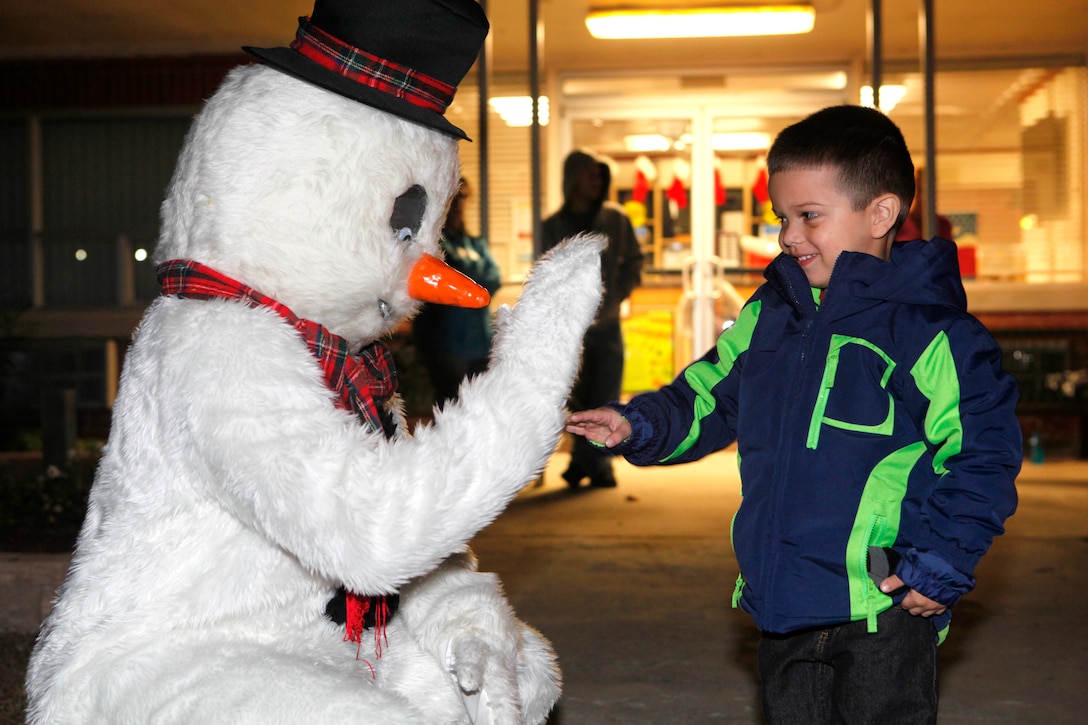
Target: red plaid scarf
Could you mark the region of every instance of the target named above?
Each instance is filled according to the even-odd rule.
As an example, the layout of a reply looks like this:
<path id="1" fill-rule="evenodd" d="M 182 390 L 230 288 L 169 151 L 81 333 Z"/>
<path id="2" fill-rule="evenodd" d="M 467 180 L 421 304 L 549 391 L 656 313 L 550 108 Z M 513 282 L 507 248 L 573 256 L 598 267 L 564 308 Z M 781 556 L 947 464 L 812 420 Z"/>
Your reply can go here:
<path id="1" fill-rule="evenodd" d="M 397 380 L 393 358 L 389 348 L 376 340 L 356 356 L 349 354 L 347 341 L 315 322 L 300 318 L 284 305 L 235 280 L 199 263 L 187 260 L 172 260 L 158 266 L 157 275 L 163 294 L 193 299 L 235 299 L 251 307 L 264 307 L 274 310 L 298 331 L 321 366 L 328 388 L 337 394 L 337 406 L 355 413 L 370 430 L 386 432 L 387 436 L 392 434 L 392 420 L 383 407 L 396 391 Z"/>
<path id="2" fill-rule="evenodd" d="M 420 107 L 443 113 L 452 101 L 456 87 L 407 67 L 379 57 L 341 41 L 318 28 L 312 26 L 308 17 L 301 17 L 295 41 L 289 47 L 322 66 L 356 82 L 405 100 Z"/>
<path id="3" fill-rule="evenodd" d="M 318 323 L 297 317 L 289 308 L 249 287 L 202 264 L 188 260 L 172 260 L 159 265 L 157 269 L 158 280 L 164 295 L 200 300 L 227 299 L 237 300 L 251 307 L 265 307 L 275 311 L 298 331 L 321 366 L 327 386 L 338 395 L 336 401 L 339 408 L 353 411 L 370 430 L 384 432 L 388 438 L 395 430 L 395 424 L 383 405 L 396 391 L 397 379 L 392 355 L 388 347 L 375 341 L 356 356 L 349 354 L 347 341 L 334 334 Z M 386 597 L 368 597 L 347 591 L 345 606 L 345 640 L 361 644 L 363 629 L 375 627 L 376 653 L 380 658 L 386 620 L 392 613 Z"/>

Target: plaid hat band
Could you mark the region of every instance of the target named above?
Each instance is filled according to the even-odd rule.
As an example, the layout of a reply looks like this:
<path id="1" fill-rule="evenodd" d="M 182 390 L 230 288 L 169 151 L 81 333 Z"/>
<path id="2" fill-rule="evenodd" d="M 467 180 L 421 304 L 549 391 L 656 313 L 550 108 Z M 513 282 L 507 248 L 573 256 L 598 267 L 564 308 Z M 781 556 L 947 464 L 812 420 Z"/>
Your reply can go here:
<path id="1" fill-rule="evenodd" d="M 312 25 L 307 17 L 300 17 L 296 39 L 289 45 L 292 49 L 316 63 L 346 78 L 404 100 L 416 106 L 443 113 L 453 100 L 456 87 L 409 68 L 379 57 L 343 42 Z"/>

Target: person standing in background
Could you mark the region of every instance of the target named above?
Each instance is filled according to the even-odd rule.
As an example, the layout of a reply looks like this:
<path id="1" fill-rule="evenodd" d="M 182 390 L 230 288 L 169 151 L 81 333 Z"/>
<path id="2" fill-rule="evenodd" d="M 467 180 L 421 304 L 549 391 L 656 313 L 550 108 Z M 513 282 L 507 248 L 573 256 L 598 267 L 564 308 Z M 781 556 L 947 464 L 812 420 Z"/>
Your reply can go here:
<path id="1" fill-rule="evenodd" d="M 571 408 L 579 410 L 598 407 L 618 398 L 621 392 L 624 357 L 624 348 L 620 320 L 620 307 L 641 281 L 643 256 L 632 225 L 620 206 L 608 200 L 612 171 L 607 163 L 587 151 L 574 151 L 565 158 L 563 173 L 564 202 L 561 208 L 542 222 L 542 247 L 545 252 L 566 238 L 585 232 L 601 233 L 608 237 L 608 243 L 600 261 L 604 296 L 595 321 L 585 336 L 582 366 L 571 395 Z M 576 488 L 588 477 L 591 487 L 616 487 L 611 456 L 600 451 L 580 436 L 573 441 L 570 464 L 562 476 L 570 488 Z"/>
<path id="2" fill-rule="evenodd" d="M 485 370 L 488 364 L 493 331 L 489 307 L 475 309 L 427 303 L 412 324 L 414 340 L 426 367 L 435 395 L 435 403 L 441 407 L 447 400 L 456 399 L 461 381 Z M 483 236 L 473 236 L 467 232 L 464 219 L 464 203 L 470 192 L 467 182 L 462 176 L 458 192 L 451 202 L 440 240 L 446 263 L 469 277 L 493 295 L 502 286 L 499 267 L 491 255 L 488 242 Z"/>

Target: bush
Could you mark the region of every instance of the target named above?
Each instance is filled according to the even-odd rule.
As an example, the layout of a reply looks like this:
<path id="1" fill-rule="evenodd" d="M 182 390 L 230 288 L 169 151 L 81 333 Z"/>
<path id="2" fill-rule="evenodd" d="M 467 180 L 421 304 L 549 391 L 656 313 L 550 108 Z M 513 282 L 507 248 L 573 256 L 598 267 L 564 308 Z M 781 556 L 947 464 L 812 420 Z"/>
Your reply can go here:
<path id="1" fill-rule="evenodd" d="M 72 551 L 86 512 L 88 496 L 98 459 L 98 455 L 82 455 L 72 460 L 63 470 L 52 468 L 43 473 L 34 458 L 30 463 L 0 463 L 0 551 L 59 553 Z"/>
<path id="2" fill-rule="evenodd" d="M 25 722 L 26 693 L 24 687 L 24 682 L 27 663 L 35 638 L 34 634 L 11 632 L 1 632 L 0 637 L 0 725 L 17 725 Z"/>

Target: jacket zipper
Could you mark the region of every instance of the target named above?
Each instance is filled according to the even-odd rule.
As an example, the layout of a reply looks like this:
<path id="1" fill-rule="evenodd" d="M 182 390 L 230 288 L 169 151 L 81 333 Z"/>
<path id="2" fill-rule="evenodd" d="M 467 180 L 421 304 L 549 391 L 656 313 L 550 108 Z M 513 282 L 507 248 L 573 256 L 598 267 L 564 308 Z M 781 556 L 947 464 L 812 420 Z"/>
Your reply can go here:
<path id="1" fill-rule="evenodd" d="M 865 539 L 866 544 L 861 550 L 861 571 L 866 580 L 867 602 L 867 633 L 877 633 L 877 596 L 880 592 L 876 584 L 868 574 L 869 568 L 868 547 L 873 544 L 879 533 L 883 533 L 883 517 L 872 515 L 868 527 L 867 535 Z M 878 533 L 878 525 L 880 529 Z"/>
<path id="2" fill-rule="evenodd" d="M 743 592 L 744 583 L 743 572 L 739 572 L 732 597 L 732 609 L 738 608 Z M 730 528 L 730 544 L 735 552 L 734 534 L 736 518 L 739 514 L 739 509 L 732 516 Z"/>

